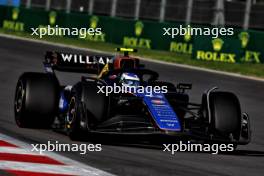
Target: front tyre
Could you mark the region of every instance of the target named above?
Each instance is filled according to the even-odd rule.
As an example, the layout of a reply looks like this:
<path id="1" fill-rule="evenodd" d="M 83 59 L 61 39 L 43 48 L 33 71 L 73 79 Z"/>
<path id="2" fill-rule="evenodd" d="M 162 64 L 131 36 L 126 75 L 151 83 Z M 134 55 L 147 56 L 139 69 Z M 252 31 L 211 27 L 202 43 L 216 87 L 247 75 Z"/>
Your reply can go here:
<path id="1" fill-rule="evenodd" d="M 203 106 L 205 119 L 209 125 L 209 133 L 213 134 L 214 136 L 218 136 L 225 139 L 225 140 L 236 143 L 240 140 L 241 129 L 242 115 L 239 101 L 237 97 L 237 96 L 230 92 L 213 91 L 209 94 L 204 94 L 203 99 Z"/>
<path id="2" fill-rule="evenodd" d="M 65 119 L 65 123 L 66 131 L 69 136 L 72 140 L 79 140 L 87 137 L 85 135 L 89 135 L 89 131 L 106 119 L 108 117 L 107 112 L 108 112 L 109 100 L 104 94 L 97 94 L 97 87 L 98 83 L 93 81 L 83 81 L 78 83 L 72 88 L 71 95 L 68 112 Z"/>
<path id="3" fill-rule="evenodd" d="M 75 86 L 72 91 L 70 100 L 69 107 L 66 117 L 65 122 L 65 126 L 67 134 L 70 138 L 72 140 L 79 140 L 85 137 L 84 135 L 85 135 L 88 130 L 88 124 L 86 116 L 86 111 L 84 106 L 81 100 L 81 93 L 83 92 L 79 91 L 81 90 L 77 91 Z M 84 121 L 85 119 L 85 123 Z M 82 123 L 82 127 L 81 125 Z"/>

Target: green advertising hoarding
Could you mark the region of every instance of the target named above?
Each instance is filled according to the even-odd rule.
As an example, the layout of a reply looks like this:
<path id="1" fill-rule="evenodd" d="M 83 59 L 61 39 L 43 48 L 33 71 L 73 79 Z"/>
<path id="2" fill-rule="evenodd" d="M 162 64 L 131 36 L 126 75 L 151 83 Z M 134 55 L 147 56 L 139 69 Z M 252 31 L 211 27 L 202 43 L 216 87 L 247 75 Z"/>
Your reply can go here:
<path id="1" fill-rule="evenodd" d="M 192 57 L 197 60 L 212 61 L 222 62 L 235 63 L 264 63 L 264 48 L 262 47 L 264 43 L 264 33 L 260 32 L 252 31 L 248 31 L 236 30 L 233 36 L 224 37 L 218 38 L 213 38 L 209 36 L 202 36 L 196 37 L 194 41 L 194 45 Z"/>
<path id="2" fill-rule="evenodd" d="M 128 47 L 141 48 L 164 50 L 167 50 L 175 52 L 191 54 L 191 46 L 186 46 L 191 43 L 190 39 L 186 40 L 186 36 L 177 36 L 172 40 L 170 36 L 163 36 L 163 27 L 176 27 L 180 25 L 175 23 L 160 23 L 149 21 L 142 21 L 126 20 L 118 18 L 113 18 L 102 16 L 91 16 L 83 14 L 77 14 L 75 13 L 67 14 L 63 12 L 56 11 L 46 12 L 46 11 L 30 9 L 5 7 L 1 6 L 1 20 L 2 28 L 13 31 L 28 32 L 33 32 L 30 28 L 43 27 L 49 25 L 53 26 L 57 25 L 61 27 L 91 28 L 101 27 L 103 34 L 100 36 L 87 36 L 85 40 L 105 42 L 120 44 Z"/>
<path id="3" fill-rule="evenodd" d="M 93 16 L 77 13 L 67 13 L 59 11 L 46 11 L 34 9 L 16 8 L 0 6 L 0 22 L 3 29 L 7 30 L 32 33 L 32 28 L 51 26 L 55 28 L 55 26 L 71 28 L 102 28 L 102 35 L 88 35 L 84 38 L 80 36 L 78 38 L 81 40 L 85 40 L 97 42 L 107 42 L 122 45 L 128 47 L 161 50 L 190 55 L 194 59 L 208 61 L 213 61 L 233 63 L 253 62 L 254 63 L 264 63 L 264 50 L 262 46 L 264 39 L 264 32 L 250 31 L 235 30 L 234 35 L 215 39 L 210 36 L 192 36 L 187 34 L 183 36 L 178 35 L 173 38 L 168 35 L 164 35 L 164 28 L 178 28 L 182 23 L 160 23 L 153 21 L 145 21 L 141 20 L 137 21 L 119 18 L 114 18 L 103 16 Z M 68 36 L 72 38 L 77 36 Z"/>

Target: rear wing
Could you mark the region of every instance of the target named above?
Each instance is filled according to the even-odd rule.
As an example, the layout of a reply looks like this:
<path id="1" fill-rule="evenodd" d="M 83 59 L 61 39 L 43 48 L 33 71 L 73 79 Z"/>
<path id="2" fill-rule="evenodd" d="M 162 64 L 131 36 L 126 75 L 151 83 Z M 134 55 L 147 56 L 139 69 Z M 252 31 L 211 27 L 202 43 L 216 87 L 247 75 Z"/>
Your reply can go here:
<path id="1" fill-rule="evenodd" d="M 46 51 L 45 59 L 43 63 L 45 68 L 47 72 L 52 72 L 55 70 L 69 72 L 87 73 L 92 74 L 99 74 L 103 68 L 107 63 L 112 62 L 112 60 L 113 56 L 106 56 L 90 55 L 74 54 L 68 53 L 54 52 L 48 51 L 47 53 Z"/>

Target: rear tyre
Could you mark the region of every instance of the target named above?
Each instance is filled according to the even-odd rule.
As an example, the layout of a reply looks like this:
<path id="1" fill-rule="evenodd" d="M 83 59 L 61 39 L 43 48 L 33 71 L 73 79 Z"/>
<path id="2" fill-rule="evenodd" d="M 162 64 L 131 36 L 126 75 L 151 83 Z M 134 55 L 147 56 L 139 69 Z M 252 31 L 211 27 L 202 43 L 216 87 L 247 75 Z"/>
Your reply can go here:
<path id="1" fill-rule="evenodd" d="M 17 83 L 15 95 L 14 109 L 15 115 L 15 121 L 18 126 L 24 128 L 46 128 L 50 127 L 52 123 L 57 112 L 59 88 L 59 84 L 55 76 L 49 74 L 41 73 L 26 72 L 21 75 Z"/>

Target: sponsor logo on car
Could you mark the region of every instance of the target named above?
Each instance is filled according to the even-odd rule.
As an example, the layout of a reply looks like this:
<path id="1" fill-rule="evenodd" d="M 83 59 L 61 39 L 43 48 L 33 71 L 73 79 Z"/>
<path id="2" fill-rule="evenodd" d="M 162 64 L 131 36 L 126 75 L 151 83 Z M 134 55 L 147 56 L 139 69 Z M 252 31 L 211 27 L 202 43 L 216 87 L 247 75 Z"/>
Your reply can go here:
<path id="1" fill-rule="evenodd" d="M 76 54 L 65 54 L 63 53 L 61 54 L 63 62 L 75 63 L 84 64 L 93 64 L 98 63 L 104 65 L 109 62 L 111 58 L 107 57 L 101 57 L 87 56 Z"/>
<path id="2" fill-rule="evenodd" d="M 157 99 L 154 99 L 150 101 L 154 104 L 161 105 L 165 104 L 165 101 Z"/>

